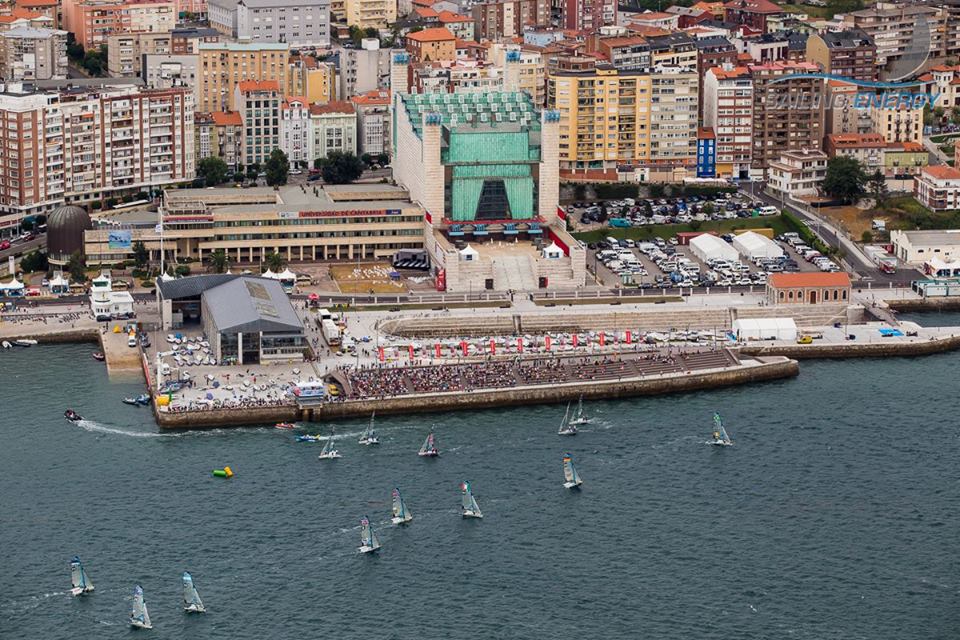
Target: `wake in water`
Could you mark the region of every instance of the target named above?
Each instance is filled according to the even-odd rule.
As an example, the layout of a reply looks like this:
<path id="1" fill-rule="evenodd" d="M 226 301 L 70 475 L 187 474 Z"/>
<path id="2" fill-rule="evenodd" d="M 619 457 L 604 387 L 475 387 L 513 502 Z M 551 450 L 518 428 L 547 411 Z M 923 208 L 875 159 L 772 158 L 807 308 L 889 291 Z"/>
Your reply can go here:
<path id="1" fill-rule="evenodd" d="M 79 421 L 70 423 L 78 426 L 84 430 L 93 433 L 101 433 L 139 438 L 174 438 L 220 436 L 242 432 L 253 433 L 264 433 L 272 430 L 261 427 L 249 428 L 215 429 L 196 430 L 172 432 L 161 432 L 139 431 L 108 426 L 92 420 L 83 419 Z"/>

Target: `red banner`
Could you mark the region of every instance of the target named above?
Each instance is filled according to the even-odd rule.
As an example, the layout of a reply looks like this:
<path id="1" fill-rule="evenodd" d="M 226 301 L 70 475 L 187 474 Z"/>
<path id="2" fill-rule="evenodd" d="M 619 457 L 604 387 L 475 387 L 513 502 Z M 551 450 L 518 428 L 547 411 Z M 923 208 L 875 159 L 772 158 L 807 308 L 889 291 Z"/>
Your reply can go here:
<path id="1" fill-rule="evenodd" d="M 496 345 L 495 340 L 491 339 L 490 342 L 490 351 L 492 355 L 496 355 Z"/>
<path id="2" fill-rule="evenodd" d="M 465 341 L 461 341 L 460 345 L 461 347 L 463 356 L 466 357 L 468 354 L 468 343 Z"/>
<path id="3" fill-rule="evenodd" d="M 630 331 L 626 331 L 625 336 L 625 340 L 628 345 L 632 343 L 632 336 Z"/>
<path id="4" fill-rule="evenodd" d="M 409 358 L 412 359 L 414 358 L 414 347 L 412 344 L 408 346 L 408 350 Z"/>
<path id="5" fill-rule="evenodd" d="M 439 343 L 435 343 L 435 348 L 434 346 L 435 353 L 435 357 L 440 358 L 441 356 L 441 346 Z"/>
<path id="6" fill-rule="evenodd" d="M 604 332 L 600 332 L 599 337 L 599 342 L 600 346 L 605 346 L 605 342 L 606 342 L 605 338 L 605 334 Z"/>
<path id="7" fill-rule="evenodd" d="M 436 291 L 446 291 L 446 280 L 445 269 L 440 269 L 437 274 L 435 280 Z"/>
<path id="8" fill-rule="evenodd" d="M 572 335 L 572 343 L 574 347 L 578 347 L 578 333 L 577 335 L 576 333 Z"/>
<path id="9" fill-rule="evenodd" d="M 384 347 L 379 347 L 378 350 L 378 358 L 380 362 L 384 362 L 385 360 L 385 352 Z"/>
<path id="10" fill-rule="evenodd" d="M 517 344 L 518 348 L 518 352 L 521 353 L 523 352 L 523 340 L 522 338 L 518 338 Z"/>
<path id="11" fill-rule="evenodd" d="M 546 335 L 545 340 L 545 347 L 547 351 L 551 351 L 551 337 Z"/>

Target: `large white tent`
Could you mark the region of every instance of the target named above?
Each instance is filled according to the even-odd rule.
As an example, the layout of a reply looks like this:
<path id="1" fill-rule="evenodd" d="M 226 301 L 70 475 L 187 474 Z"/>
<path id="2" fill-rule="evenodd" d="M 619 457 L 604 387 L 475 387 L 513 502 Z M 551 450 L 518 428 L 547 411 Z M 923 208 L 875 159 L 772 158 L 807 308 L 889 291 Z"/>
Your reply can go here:
<path id="1" fill-rule="evenodd" d="M 737 261 L 739 257 L 737 250 L 719 237 L 706 233 L 697 236 L 690 240 L 689 244 L 694 255 L 699 259 L 705 262 L 712 260 L 718 260 Z"/>
<path id="2" fill-rule="evenodd" d="M 754 260 L 758 258 L 769 258 L 773 259 L 781 257 L 785 254 L 783 250 L 777 243 L 763 235 L 752 231 L 747 231 L 736 236 L 732 243 L 736 250 L 747 259 Z"/>
<path id="3" fill-rule="evenodd" d="M 793 341 L 797 339 L 798 331 L 793 318 L 756 318 L 754 319 L 738 319 L 733 322 L 733 330 L 739 340 L 743 341 L 756 340 L 780 340 Z"/>

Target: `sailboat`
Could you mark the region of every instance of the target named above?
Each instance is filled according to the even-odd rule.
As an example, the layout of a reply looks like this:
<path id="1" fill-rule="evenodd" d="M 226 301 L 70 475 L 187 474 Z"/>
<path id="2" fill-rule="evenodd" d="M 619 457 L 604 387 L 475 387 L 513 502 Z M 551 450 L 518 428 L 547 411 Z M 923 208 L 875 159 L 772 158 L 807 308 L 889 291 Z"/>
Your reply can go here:
<path id="1" fill-rule="evenodd" d="M 378 538 L 374 532 L 370 524 L 369 519 L 365 516 L 360 520 L 361 530 L 361 546 L 357 549 L 361 553 L 370 553 L 375 552 L 381 548 L 381 544 Z"/>
<path id="2" fill-rule="evenodd" d="M 318 457 L 320 459 L 336 459 L 341 457 L 337 449 L 335 448 L 333 440 L 333 431 L 325 443 Z"/>
<path id="3" fill-rule="evenodd" d="M 87 575 L 78 556 L 74 556 L 70 564 L 72 585 L 71 594 L 75 596 L 84 595 L 91 593 L 96 589 Z"/>
<path id="4" fill-rule="evenodd" d="M 437 457 L 440 453 L 435 441 L 435 435 L 431 432 L 427 437 L 419 450 L 418 455 L 422 457 Z"/>
<path id="5" fill-rule="evenodd" d="M 715 412 L 714 417 L 714 423 L 715 427 L 712 435 L 713 440 L 708 443 L 717 446 L 732 446 L 733 443 L 723 425 L 722 420 L 719 414 Z"/>
<path id="6" fill-rule="evenodd" d="M 562 460 L 565 481 L 563 487 L 569 489 L 579 488 L 583 481 L 576 469 L 570 454 L 565 453 Z"/>
<path id="7" fill-rule="evenodd" d="M 568 424 L 574 427 L 591 423 L 590 419 L 584 415 L 583 406 L 583 396 L 581 395 L 579 399 L 577 409 L 573 417 Z"/>
<path id="8" fill-rule="evenodd" d="M 465 481 L 461 482 L 462 500 L 462 508 L 461 512 L 463 518 L 473 518 L 482 519 L 483 515 L 472 492 L 469 482 Z"/>
<path id="9" fill-rule="evenodd" d="M 374 427 L 375 411 L 371 416 L 369 427 L 364 433 L 359 440 L 359 445 L 376 445 L 380 444 L 379 438 L 375 435 Z"/>
<path id="10" fill-rule="evenodd" d="M 190 613 L 205 613 L 205 608 L 193 583 L 192 577 L 190 573 L 185 571 L 182 576 L 183 600 L 184 611 Z"/>
<path id="11" fill-rule="evenodd" d="M 142 629 L 152 629 L 152 626 L 147 608 L 144 600 L 143 591 L 140 585 L 136 585 L 134 590 L 132 610 L 130 616 L 130 623 L 132 627 Z"/>
<path id="12" fill-rule="evenodd" d="M 566 436 L 577 435 L 577 430 L 576 426 L 569 422 L 569 415 L 570 405 L 568 404 L 557 435 Z"/>
<path id="13" fill-rule="evenodd" d="M 392 493 L 392 523 L 396 525 L 406 524 L 413 520 L 413 516 L 407 508 L 398 488 L 395 488 Z"/>

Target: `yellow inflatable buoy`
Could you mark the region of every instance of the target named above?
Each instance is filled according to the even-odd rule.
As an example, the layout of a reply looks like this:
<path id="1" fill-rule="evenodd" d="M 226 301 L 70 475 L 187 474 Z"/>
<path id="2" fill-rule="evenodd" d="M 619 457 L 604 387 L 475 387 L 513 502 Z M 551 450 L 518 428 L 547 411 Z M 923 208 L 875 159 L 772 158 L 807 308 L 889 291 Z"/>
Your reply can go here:
<path id="1" fill-rule="evenodd" d="M 227 478 L 231 478 L 234 474 L 230 466 L 226 466 L 224 467 L 224 471 L 225 473 Z"/>
<path id="2" fill-rule="evenodd" d="M 158 395 L 156 398 L 156 402 L 158 406 L 167 406 L 170 404 L 170 400 L 169 396 L 163 395 Z"/>
<path id="3" fill-rule="evenodd" d="M 120 329 L 119 325 L 115 325 L 115 326 L 113 329 L 113 333 L 117 334 L 121 333 L 121 329 Z"/>

